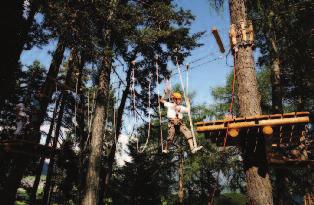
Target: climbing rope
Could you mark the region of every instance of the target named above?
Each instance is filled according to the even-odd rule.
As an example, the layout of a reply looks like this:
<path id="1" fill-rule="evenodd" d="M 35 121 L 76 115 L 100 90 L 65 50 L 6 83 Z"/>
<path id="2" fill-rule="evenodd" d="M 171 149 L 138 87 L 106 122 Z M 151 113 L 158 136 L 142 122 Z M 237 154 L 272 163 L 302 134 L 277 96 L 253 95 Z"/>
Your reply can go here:
<path id="1" fill-rule="evenodd" d="M 77 95 L 78 91 L 78 78 L 76 78 L 75 91 L 75 98 L 74 96 L 75 100 L 74 111 L 74 115 L 72 119 L 72 123 L 74 124 L 75 130 L 75 134 L 76 132 L 76 127 L 78 126 L 77 119 L 77 105 L 78 93 Z"/>
<path id="2" fill-rule="evenodd" d="M 234 66 L 233 73 L 232 90 L 232 97 L 231 102 L 229 108 L 229 115 L 231 115 L 233 119 L 233 107 L 235 96 L 235 90 L 236 74 L 236 54 L 237 54 L 235 51 L 234 58 Z M 227 140 L 229 129 L 229 125 L 230 121 L 227 122 L 227 127 L 226 134 L 224 138 L 223 151 L 225 150 Z"/>
<path id="3" fill-rule="evenodd" d="M 162 151 L 164 151 L 163 141 L 162 124 L 161 107 L 161 103 L 159 99 L 158 101 L 158 108 L 159 118 L 160 134 L 160 139 Z M 156 64 L 155 62 L 156 69 L 156 73 L 157 89 L 157 94 L 158 98 L 160 96 L 159 87 L 159 69 L 157 59 L 158 61 L 158 56 L 156 56 Z"/>
<path id="4" fill-rule="evenodd" d="M 117 121 L 116 116 L 117 118 L 116 114 L 116 110 L 114 107 L 113 114 L 113 125 L 114 139 L 115 144 L 117 144 L 117 132 L 116 131 Z"/>
<path id="5" fill-rule="evenodd" d="M 95 104 L 96 98 L 96 91 L 94 91 L 93 96 L 93 100 L 91 109 L 89 122 L 88 129 L 88 133 L 86 142 L 84 147 L 84 151 L 86 149 L 90 136 L 91 129 L 92 119 L 91 120 L 93 113 L 94 115 L 95 106 L 96 102 Z M 89 95 L 89 92 L 88 93 Z M 89 107 L 88 108 L 89 110 Z"/>
<path id="6" fill-rule="evenodd" d="M 133 109 L 135 113 L 135 105 L 136 101 L 135 90 L 135 67 L 134 65 L 132 66 L 131 79 L 132 83 L 130 88 L 131 90 L 132 99 L 133 105 Z"/>
<path id="7" fill-rule="evenodd" d="M 148 84 L 149 82 L 148 89 L 148 128 L 146 141 L 142 149 L 140 150 L 139 151 L 138 146 L 137 144 L 137 149 L 138 153 L 142 153 L 144 152 L 146 148 L 150 137 L 151 129 L 151 87 L 152 75 L 150 72 L 149 77 Z M 138 145 L 138 140 L 137 143 Z"/>
<path id="8" fill-rule="evenodd" d="M 169 102 L 171 99 L 172 89 L 170 79 L 171 78 L 165 80 L 164 90 L 164 94 L 168 97 Z"/>
<path id="9" fill-rule="evenodd" d="M 181 84 L 183 95 L 186 103 L 190 103 L 186 94 L 184 85 L 180 66 L 178 62 L 178 58 L 176 56 L 176 63 L 179 76 Z M 192 134 L 194 147 L 197 147 L 197 144 L 194 131 L 192 119 L 191 114 L 190 108 L 188 111 L 189 122 L 191 131 Z M 188 79 L 188 71 L 187 73 L 187 81 Z"/>

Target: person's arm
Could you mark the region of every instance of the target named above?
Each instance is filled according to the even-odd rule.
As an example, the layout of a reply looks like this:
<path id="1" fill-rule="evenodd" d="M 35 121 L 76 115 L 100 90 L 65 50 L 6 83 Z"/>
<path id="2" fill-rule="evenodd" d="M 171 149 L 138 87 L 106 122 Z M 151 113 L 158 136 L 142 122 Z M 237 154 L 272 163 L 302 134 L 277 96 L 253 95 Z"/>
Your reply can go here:
<path id="1" fill-rule="evenodd" d="M 159 97 L 159 102 L 163 104 L 165 103 L 164 97 L 162 96 L 163 97 Z"/>
<path id="2" fill-rule="evenodd" d="M 187 107 L 181 105 L 181 107 L 180 105 L 178 109 L 180 109 L 178 111 L 182 113 L 188 113 L 190 109 L 191 108 Z"/>

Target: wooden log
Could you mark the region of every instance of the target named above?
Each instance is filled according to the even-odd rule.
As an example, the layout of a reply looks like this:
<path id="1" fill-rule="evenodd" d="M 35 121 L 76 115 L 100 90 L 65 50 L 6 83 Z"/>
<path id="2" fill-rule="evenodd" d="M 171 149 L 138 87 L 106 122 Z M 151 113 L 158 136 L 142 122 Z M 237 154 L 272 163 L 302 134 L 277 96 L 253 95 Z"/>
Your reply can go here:
<path id="1" fill-rule="evenodd" d="M 254 42 L 254 34 L 252 21 L 249 21 L 248 24 L 248 29 L 247 29 L 249 36 L 249 40 L 252 45 Z"/>
<path id="2" fill-rule="evenodd" d="M 41 156 L 47 158 L 49 158 L 53 153 L 58 152 L 58 150 L 51 147 L 25 140 L 19 140 L 15 139 L 17 140 L 4 140 L 0 141 L 0 150 L 3 150 L 4 152 L 16 154 L 21 154 L 29 156 Z"/>
<path id="3" fill-rule="evenodd" d="M 236 31 L 234 23 L 233 25 L 232 23 L 230 27 L 229 36 L 232 49 L 236 44 L 237 42 L 236 35 Z"/>
<path id="4" fill-rule="evenodd" d="M 199 132 L 205 132 L 222 130 L 226 130 L 228 125 L 228 129 L 236 129 L 253 127 L 266 126 L 275 126 L 288 125 L 302 123 L 306 123 L 310 122 L 310 120 L 308 116 L 306 117 L 287 118 L 277 119 L 273 119 L 259 120 L 244 122 L 235 122 L 213 125 L 201 126 L 197 127 L 196 131 Z"/>
<path id="5" fill-rule="evenodd" d="M 221 52 L 222 53 L 226 52 L 225 51 L 225 49 L 219 34 L 217 29 L 218 28 L 214 27 L 212 28 L 212 32 L 218 45 Z"/>
<path id="6" fill-rule="evenodd" d="M 217 124 L 234 122 L 243 121 L 257 120 L 266 119 L 286 118 L 291 117 L 304 117 L 309 116 L 309 112 L 294 112 L 290 113 L 279 114 L 265 115 L 260 115 L 248 117 L 243 118 L 243 117 L 231 119 L 228 120 L 228 119 L 212 121 L 204 122 L 199 122 L 195 123 L 196 126 L 200 126 Z"/>
<path id="7" fill-rule="evenodd" d="M 264 126 L 262 130 L 262 131 L 264 135 L 264 136 L 268 137 L 272 135 L 273 133 L 273 128 L 270 126 Z"/>
<path id="8" fill-rule="evenodd" d="M 275 165 L 290 166 L 294 166 L 298 167 L 303 166 L 314 166 L 314 160 L 307 160 L 291 159 L 281 159 L 269 158 L 268 161 L 270 165 Z"/>
<path id="9" fill-rule="evenodd" d="M 241 28 L 242 40 L 245 41 L 247 40 L 246 31 L 246 26 L 244 21 L 241 21 L 240 24 Z"/>
<path id="10" fill-rule="evenodd" d="M 234 138 L 238 136 L 239 134 L 239 130 L 237 129 L 230 129 L 228 132 L 228 134 L 229 136 Z"/>

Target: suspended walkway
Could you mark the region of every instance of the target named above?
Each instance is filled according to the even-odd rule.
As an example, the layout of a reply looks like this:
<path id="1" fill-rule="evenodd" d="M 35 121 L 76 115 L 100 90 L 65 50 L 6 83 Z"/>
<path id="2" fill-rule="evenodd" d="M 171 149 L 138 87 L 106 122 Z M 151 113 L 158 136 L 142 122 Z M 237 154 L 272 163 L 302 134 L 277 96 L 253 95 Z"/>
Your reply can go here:
<path id="1" fill-rule="evenodd" d="M 307 134 L 306 129 L 307 129 L 306 125 L 310 122 L 310 112 L 295 112 L 290 113 L 267 115 L 263 115 L 248 117 L 235 118 L 229 119 L 195 123 L 197 133 L 204 133 L 207 139 L 221 147 L 224 146 L 235 146 L 240 145 L 242 139 L 246 137 L 255 137 L 257 141 L 259 136 L 265 136 L 268 154 L 268 160 L 271 165 L 303 166 L 314 165 L 313 152 L 314 154 L 314 136 Z"/>

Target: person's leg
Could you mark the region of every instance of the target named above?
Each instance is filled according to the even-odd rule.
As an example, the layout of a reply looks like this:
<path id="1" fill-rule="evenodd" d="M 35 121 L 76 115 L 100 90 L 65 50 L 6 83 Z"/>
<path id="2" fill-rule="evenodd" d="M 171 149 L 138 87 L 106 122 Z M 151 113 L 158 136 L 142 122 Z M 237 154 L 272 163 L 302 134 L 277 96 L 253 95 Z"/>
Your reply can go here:
<path id="1" fill-rule="evenodd" d="M 180 126 L 180 133 L 181 131 L 187 140 L 191 151 L 194 149 L 193 137 L 191 131 L 182 123 Z"/>
<path id="2" fill-rule="evenodd" d="M 24 123 L 23 124 L 22 120 L 20 120 L 16 122 L 16 131 L 15 129 L 14 135 L 16 135 L 16 136 L 21 134 L 22 132 L 23 127 Z"/>
<path id="3" fill-rule="evenodd" d="M 175 135 L 175 125 L 171 122 L 169 122 L 168 125 L 168 134 L 167 141 L 165 147 L 166 152 L 167 152 L 169 147 L 172 143 Z"/>

